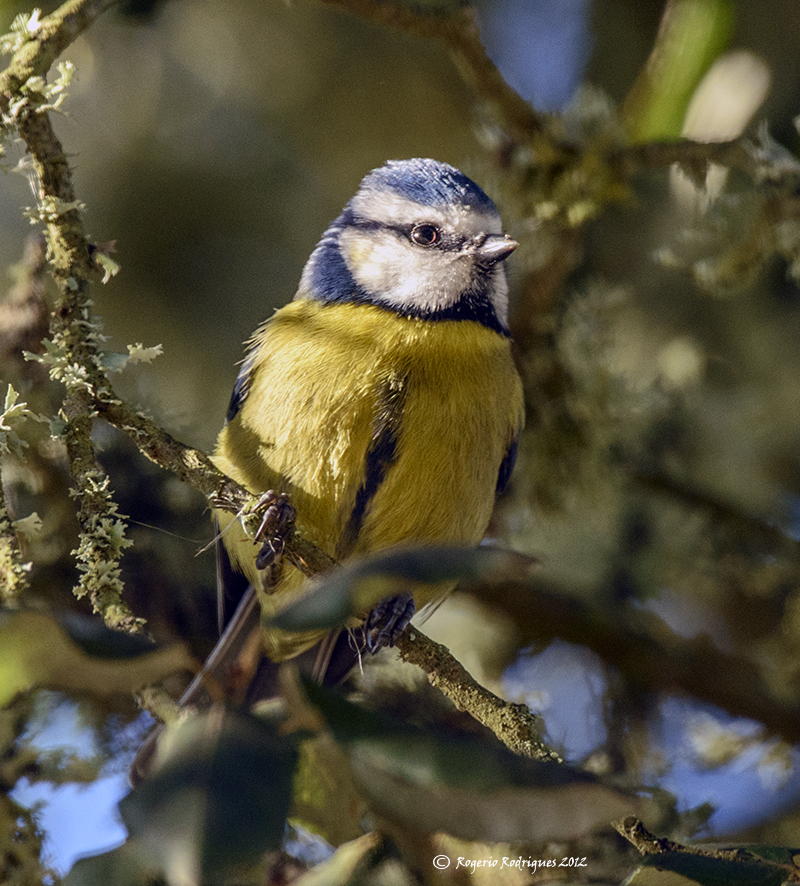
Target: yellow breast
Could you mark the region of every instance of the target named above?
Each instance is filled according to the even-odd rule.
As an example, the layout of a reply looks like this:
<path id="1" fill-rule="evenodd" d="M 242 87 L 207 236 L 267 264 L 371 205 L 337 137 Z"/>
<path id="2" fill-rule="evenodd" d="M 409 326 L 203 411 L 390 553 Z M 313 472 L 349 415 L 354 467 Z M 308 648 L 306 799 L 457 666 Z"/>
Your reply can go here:
<path id="1" fill-rule="evenodd" d="M 492 511 L 499 467 L 524 418 L 521 384 L 512 360 L 509 340 L 477 323 L 461 321 L 433 322 L 403 317 L 371 305 L 328 304 L 302 299 L 283 307 L 254 337 L 249 392 L 239 412 L 220 434 L 214 460 L 220 469 L 256 493 L 271 488 L 289 492 L 298 513 L 298 528 L 333 557 L 361 553 L 404 543 L 477 543 L 482 539 Z M 233 562 L 257 588 L 261 578 L 254 565 L 255 547 L 237 526 L 228 526 L 224 538 Z M 274 594 L 295 593 L 302 583 L 290 568 Z M 219 514 L 224 527 L 231 519 Z"/>

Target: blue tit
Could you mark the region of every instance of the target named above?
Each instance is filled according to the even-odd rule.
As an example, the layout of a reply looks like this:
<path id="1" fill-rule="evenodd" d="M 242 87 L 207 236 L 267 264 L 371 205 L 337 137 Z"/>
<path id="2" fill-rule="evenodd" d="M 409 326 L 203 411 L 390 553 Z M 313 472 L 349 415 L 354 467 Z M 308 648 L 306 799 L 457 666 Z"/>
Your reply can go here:
<path id="1" fill-rule="evenodd" d="M 513 361 L 507 317 L 508 289 L 503 262 L 519 244 L 504 233 L 495 204 L 474 182 L 452 166 L 429 159 L 391 161 L 369 173 L 313 251 L 303 271 L 296 297 L 264 323 L 250 340 L 213 458 L 218 468 L 257 495 L 271 489 L 288 493 L 297 513 L 297 529 L 337 561 L 399 545 L 477 545 L 485 535 L 496 497 L 508 482 L 524 417 L 522 385 Z M 216 511 L 227 564 L 221 574 L 239 573 L 255 588 L 265 617 L 277 612 L 303 591 L 304 576 L 286 563 L 260 570 L 255 561 L 260 548 L 230 513 Z M 263 647 L 273 662 L 291 658 L 321 639 L 319 633 L 291 634 L 267 628 Z M 417 607 L 433 602 L 452 589 L 448 586 L 414 588 Z M 389 643 L 407 621 L 410 609 L 392 625 L 398 607 L 389 606 L 380 616 L 389 622 Z"/>

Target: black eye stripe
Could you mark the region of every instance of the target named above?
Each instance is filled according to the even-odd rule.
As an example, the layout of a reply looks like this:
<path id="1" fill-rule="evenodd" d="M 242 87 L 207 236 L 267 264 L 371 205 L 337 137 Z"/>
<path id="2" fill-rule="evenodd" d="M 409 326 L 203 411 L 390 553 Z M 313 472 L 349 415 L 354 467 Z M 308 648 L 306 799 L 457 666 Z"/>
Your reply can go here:
<path id="1" fill-rule="evenodd" d="M 435 249 L 447 252 L 452 252 L 460 250 L 466 238 L 444 230 L 439 226 L 432 223 L 416 222 L 405 225 L 397 225 L 361 218 L 351 220 L 348 226 L 367 231 L 376 231 L 381 230 L 390 231 L 407 241 L 412 242 L 411 235 L 414 229 L 424 225 L 436 228 L 439 233 L 439 240 L 426 248 Z"/>

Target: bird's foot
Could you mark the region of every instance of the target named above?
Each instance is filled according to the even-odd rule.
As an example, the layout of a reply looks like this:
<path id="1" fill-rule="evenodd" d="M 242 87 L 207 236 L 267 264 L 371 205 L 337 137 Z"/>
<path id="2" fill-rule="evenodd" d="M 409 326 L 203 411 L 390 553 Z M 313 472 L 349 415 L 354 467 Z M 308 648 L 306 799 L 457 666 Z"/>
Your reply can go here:
<path id="1" fill-rule="evenodd" d="M 265 509 L 261 523 L 255 535 L 255 542 L 263 542 L 256 558 L 256 567 L 260 570 L 266 569 L 283 553 L 286 539 L 293 528 L 296 517 L 296 511 L 287 494 L 269 490 L 260 498 L 255 510 Z"/>
<path id="2" fill-rule="evenodd" d="M 384 600 L 377 604 L 365 620 L 363 627 L 364 643 L 367 650 L 373 654 L 385 647 L 394 645 L 411 620 L 416 610 L 416 606 L 413 595 L 409 593 L 404 593 Z"/>

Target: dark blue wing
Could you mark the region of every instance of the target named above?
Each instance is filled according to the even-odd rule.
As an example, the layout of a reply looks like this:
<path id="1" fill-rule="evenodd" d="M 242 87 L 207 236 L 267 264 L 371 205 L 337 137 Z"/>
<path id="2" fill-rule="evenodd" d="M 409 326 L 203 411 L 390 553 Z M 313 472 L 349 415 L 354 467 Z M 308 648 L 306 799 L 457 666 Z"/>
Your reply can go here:
<path id="1" fill-rule="evenodd" d="M 240 410 L 249 392 L 253 360 L 251 354 L 243 361 L 232 392 L 226 416 L 226 422 L 231 422 Z"/>
<path id="2" fill-rule="evenodd" d="M 508 483 L 516 461 L 518 448 L 518 440 L 516 437 L 511 443 L 501 463 L 498 473 L 496 489 L 496 496 L 501 495 L 506 488 Z"/>

